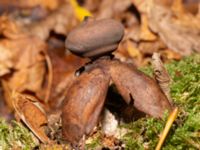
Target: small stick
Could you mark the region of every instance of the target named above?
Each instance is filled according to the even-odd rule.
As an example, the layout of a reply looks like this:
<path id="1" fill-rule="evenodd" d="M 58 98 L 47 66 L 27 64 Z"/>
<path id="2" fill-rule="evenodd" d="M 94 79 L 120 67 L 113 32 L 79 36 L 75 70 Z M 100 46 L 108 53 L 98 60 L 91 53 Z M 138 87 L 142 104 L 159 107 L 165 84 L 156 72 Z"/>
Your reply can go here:
<path id="1" fill-rule="evenodd" d="M 45 57 L 48 69 L 48 83 L 46 92 L 44 100 L 45 103 L 47 103 L 49 99 L 51 91 L 53 79 L 53 69 L 51 60 L 49 56 L 47 55 L 45 55 Z"/>
<path id="2" fill-rule="evenodd" d="M 178 114 L 178 107 L 175 107 L 174 109 L 169 116 L 166 124 L 162 134 L 157 145 L 155 150 L 160 150 L 168 133 L 172 125 Z"/>

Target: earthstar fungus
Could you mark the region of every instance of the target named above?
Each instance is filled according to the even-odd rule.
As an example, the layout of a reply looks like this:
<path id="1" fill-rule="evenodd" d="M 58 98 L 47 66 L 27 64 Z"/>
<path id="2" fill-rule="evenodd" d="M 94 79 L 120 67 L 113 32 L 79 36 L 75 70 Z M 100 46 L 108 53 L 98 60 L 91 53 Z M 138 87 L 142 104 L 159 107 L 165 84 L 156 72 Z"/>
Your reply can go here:
<path id="1" fill-rule="evenodd" d="M 95 20 L 91 18 L 88 18 L 68 34 L 65 44 L 67 49 L 73 53 L 81 57 L 87 57 L 91 59 L 91 62 L 83 66 L 83 71 L 78 74 L 69 89 L 67 93 L 65 101 L 63 103 L 61 119 L 62 117 L 62 128 L 63 138 L 67 141 L 73 144 L 78 144 L 84 135 L 89 135 L 97 124 L 101 112 L 103 108 L 111 79 L 127 104 L 133 102 L 133 106 L 140 111 L 157 118 L 161 118 L 165 110 L 171 111 L 172 107 L 169 102 L 166 96 L 156 82 L 133 66 L 133 65 L 121 62 L 117 59 L 112 57 L 111 53 L 117 49 L 118 45 L 122 39 L 124 34 L 124 28 L 122 24 L 114 20 L 110 19 Z"/>

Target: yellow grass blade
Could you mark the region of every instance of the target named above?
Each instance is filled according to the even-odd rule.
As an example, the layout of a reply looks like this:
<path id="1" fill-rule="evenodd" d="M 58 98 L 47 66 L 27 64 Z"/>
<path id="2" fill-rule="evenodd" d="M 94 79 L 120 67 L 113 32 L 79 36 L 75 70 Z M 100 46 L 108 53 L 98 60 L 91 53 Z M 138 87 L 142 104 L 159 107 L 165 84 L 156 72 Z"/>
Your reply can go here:
<path id="1" fill-rule="evenodd" d="M 157 145 L 155 150 L 160 150 L 168 133 L 172 125 L 178 114 L 178 108 L 177 107 L 175 108 L 174 109 L 169 116 L 166 124 L 162 134 Z"/>

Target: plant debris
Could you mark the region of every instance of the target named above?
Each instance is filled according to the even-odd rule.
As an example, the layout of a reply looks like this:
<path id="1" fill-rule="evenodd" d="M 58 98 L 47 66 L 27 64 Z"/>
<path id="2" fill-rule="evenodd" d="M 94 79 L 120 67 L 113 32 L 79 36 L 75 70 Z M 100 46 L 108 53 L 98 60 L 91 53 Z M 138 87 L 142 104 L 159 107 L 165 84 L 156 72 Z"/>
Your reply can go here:
<path id="1" fill-rule="evenodd" d="M 76 130 L 78 134 L 70 133 L 68 137 L 73 138 L 81 135 L 87 130 L 87 136 L 82 136 L 79 146 L 80 149 L 127 149 L 155 149 L 166 123 L 167 118 L 170 112 L 165 112 L 165 109 L 172 110 L 174 106 L 179 108 L 179 114 L 172 126 L 163 144 L 161 149 L 200 149 L 199 104 L 199 80 L 200 24 L 200 9 L 199 0 L 147 0 L 43 0 L 15 0 L 11 2 L 6 0 L 0 0 L 0 7 L 0 115 L 3 119 L 0 124 L 4 130 L 0 130 L 0 148 L 7 149 L 71 149 L 74 144 L 67 143 L 67 139 L 63 139 L 63 129 L 67 132 L 74 131 L 77 126 L 82 130 Z M 99 120 L 104 120 L 102 109 L 108 110 L 112 119 L 115 123 L 112 134 L 102 131 L 103 126 Z M 154 53 L 160 54 L 160 58 L 156 57 L 153 63 L 151 58 Z M 66 123 L 70 124 L 71 120 L 76 126 L 70 125 L 70 130 Z M 147 73 L 150 77 L 137 70 L 138 68 Z M 65 110 L 67 114 L 63 115 L 63 106 L 67 106 Z M 24 129 L 22 125 L 29 129 L 32 133 Z M 150 118 L 150 115 L 162 119 Z M 83 116 L 84 124 L 79 120 Z M 152 63 L 153 67 L 145 67 Z M 80 100 L 88 96 L 89 99 Z M 109 122 L 105 128 L 109 129 Z M 67 120 L 62 119 L 66 115 Z M 74 117 L 77 112 L 79 116 Z M 18 122 L 13 123 L 12 119 Z M 72 31 L 77 31 L 75 35 Z M 62 128 L 65 123 L 66 127 Z"/>

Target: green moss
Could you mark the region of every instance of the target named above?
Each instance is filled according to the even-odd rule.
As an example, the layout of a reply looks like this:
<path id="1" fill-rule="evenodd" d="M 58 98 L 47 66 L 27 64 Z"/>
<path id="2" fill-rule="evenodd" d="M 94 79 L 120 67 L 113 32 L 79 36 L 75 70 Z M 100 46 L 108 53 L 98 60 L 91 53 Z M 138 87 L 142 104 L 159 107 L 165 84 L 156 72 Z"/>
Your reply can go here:
<path id="1" fill-rule="evenodd" d="M 18 123 L 14 121 L 10 124 L 6 123 L 5 120 L 1 119 L 0 120 L 0 149 L 5 150 L 17 148 L 19 148 L 23 150 L 28 150 L 33 149 L 36 145 L 36 143 L 34 141 L 32 136 L 28 130 L 19 123 Z"/>
<path id="2" fill-rule="evenodd" d="M 198 54 L 185 58 L 179 62 L 175 61 L 171 62 L 172 63 L 166 65 L 167 70 L 168 70 L 173 81 L 171 84 L 171 94 L 173 99 L 175 103 L 179 108 L 180 112 L 177 119 L 173 125 L 167 138 L 163 146 L 162 150 L 184 150 L 186 149 L 191 150 L 200 149 L 200 55 Z M 143 118 L 131 123 L 126 125 L 129 131 L 123 138 L 123 140 L 126 144 L 127 149 L 144 149 L 148 148 L 153 150 L 158 142 L 159 136 L 165 125 L 166 119 L 161 120 L 150 118 Z M 150 68 L 140 69 L 151 76 L 153 70 Z"/>

